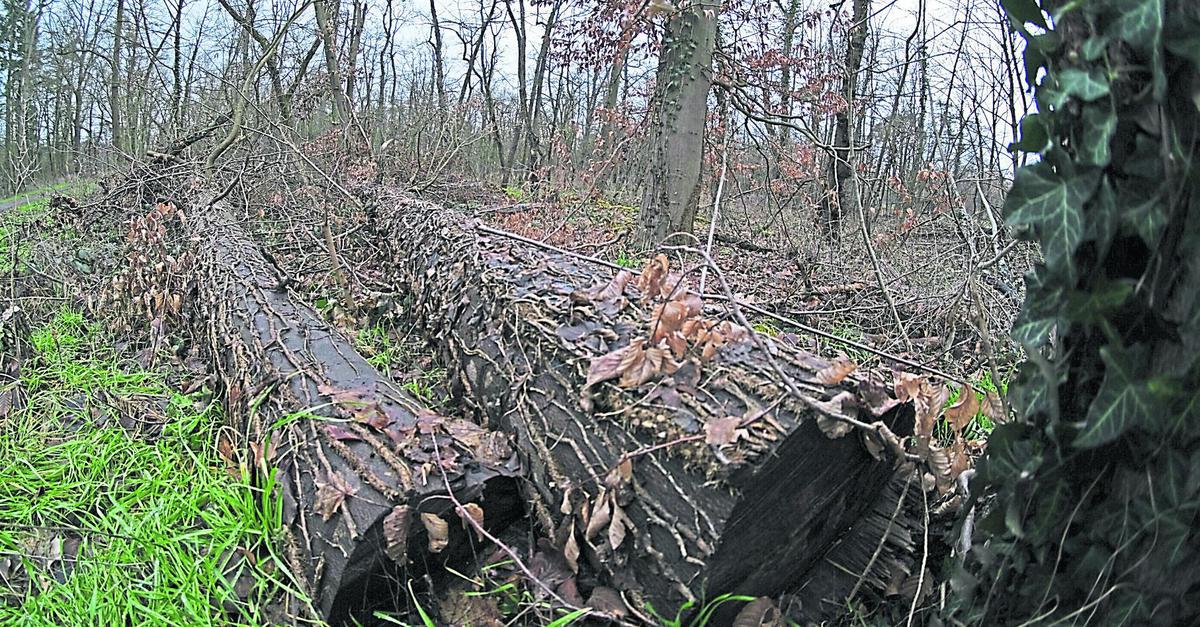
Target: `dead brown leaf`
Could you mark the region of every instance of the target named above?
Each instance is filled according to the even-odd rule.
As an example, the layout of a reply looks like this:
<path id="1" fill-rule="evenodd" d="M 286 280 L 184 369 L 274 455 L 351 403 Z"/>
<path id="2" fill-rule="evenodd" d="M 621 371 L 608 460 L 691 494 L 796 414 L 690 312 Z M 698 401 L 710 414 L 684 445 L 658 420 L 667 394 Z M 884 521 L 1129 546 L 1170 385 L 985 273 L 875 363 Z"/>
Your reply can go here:
<path id="1" fill-rule="evenodd" d="M 817 417 L 817 425 L 826 436 L 831 439 L 837 439 L 843 437 L 853 429 L 853 425 L 847 418 L 853 418 L 847 409 L 847 402 L 852 408 L 856 402 L 854 395 L 850 391 L 844 390 L 827 401 L 822 402 L 818 401 L 812 403 L 820 412 Z"/>
<path id="2" fill-rule="evenodd" d="M 632 273 L 627 270 L 622 270 L 608 283 L 588 291 L 587 294 L 588 298 L 594 302 L 611 303 L 619 301 L 623 297 L 624 291 L 626 286 L 633 277 Z"/>
<path id="3" fill-rule="evenodd" d="M 464 514 L 477 523 L 478 527 L 482 529 L 484 522 L 484 510 L 479 504 L 471 502 L 463 505 L 462 510 L 458 512 L 464 526 L 472 528 L 481 542 L 483 541 L 484 537 L 482 533 L 464 517 Z"/>
<path id="4" fill-rule="evenodd" d="M 981 408 L 985 415 L 991 419 L 996 423 L 1002 423 L 1007 422 L 1008 417 L 1004 409 L 1004 405 L 999 395 L 993 391 L 987 391 Z"/>
<path id="5" fill-rule="evenodd" d="M 856 370 L 858 366 L 851 360 L 844 358 L 839 358 L 827 367 L 820 370 L 816 373 L 816 381 L 821 384 L 826 385 L 835 385 L 839 383 Z"/>
<path id="6" fill-rule="evenodd" d="M 776 627 L 783 624 L 780 612 L 773 600 L 767 597 L 758 597 L 744 606 L 734 619 L 731 627 Z"/>
<path id="7" fill-rule="evenodd" d="M 737 441 L 741 433 L 740 425 L 743 418 L 736 416 L 726 416 L 728 417 L 713 420 L 705 424 L 705 440 L 708 445 L 721 446 L 732 444 Z"/>
<path id="8" fill-rule="evenodd" d="M 955 432 L 961 432 L 971 421 L 979 411 L 980 405 L 977 394 L 973 387 L 968 384 L 963 387 L 958 401 L 946 409 L 945 415 L 950 425 Z"/>
<path id="9" fill-rule="evenodd" d="M 672 300 L 654 307 L 651 319 L 650 326 L 652 331 L 651 340 L 651 345 L 657 345 L 659 341 L 680 331 L 682 326 L 688 315 L 688 306 L 684 303 L 676 300 Z"/>
<path id="10" fill-rule="evenodd" d="M 664 294 L 664 290 L 668 290 L 664 283 L 669 270 L 669 261 L 665 254 L 659 254 L 648 263 L 639 274 L 637 285 L 641 292 L 643 301 L 647 302 Z"/>
<path id="11" fill-rule="evenodd" d="M 578 573 L 578 560 L 581 553 L 574 529 L 568 534 L 564 547 L 563 555 L 573 573 Z"/>
<path id="12" fill-rule="evenodd" d="M 621 376 L 623 371 L 620 366 L 625 360 L 627 354 L 640 347 L 640 341 L 635 338 L 629 345 L 619 348 L 601 356 L 593 358 L 590 362 L 589 369 L 585 385 L 589 387 L 601 382 Z"/>
<path id="13" fill-rule="evenodd" d="M 436 514 L 427 512 L 421 512 L 421 521 L 428 535 L 428 549 L 430 553 L 439 553 L 446 548 L 449 542 L 449 530 L 448 523 Z"/>
<path id="14" fill-rule="evenodd" d="M 604 586 L 597 586 L 593 590 L 586 603 L 586 605 L 595 611 L 613 618 L 620 619 L 628 616 L 628 608 L 618 592 L 612 588 Z"/>
<path id="15" fill-rule="evenodd" d="M 614 502 L 612 505 L 612 519 L 608 529 L 608 538 L 611 548 L 615 551 L 621 546 L 626 536 L 626 532 L 625 525 L 630 521 L 621 507 Z"/>
<path id="16" fill-rule="evenodd" d="M 407 564 L 407 540 L 409 525 L 409 518 L 410 508 L 406 505 L 396 505 L 383 521 L 383 534 L 386 542 L 385 553 L 398 564 L 403 565 Z"/>
<path id="17" fill-rule="evenodd" d="M 598 495 L 592 509 L 590 518 L 585 531 L 584 538 L 589 542 L 595 538 L 601 530 L 607 527 L 611 520 L 611 515 L 612 511 L 608 492 L 602 489 Z"/>
<path id="18" fill-rule="evenodd" d="M 314 507 L 315 512 L 324 520 L 328 521 L 344 502 L 346 498 L 355 494 L 357 489 L 349 484 L 339 471 L 328 476 L 325 481 L 317 480 L 318 490 Z"/>

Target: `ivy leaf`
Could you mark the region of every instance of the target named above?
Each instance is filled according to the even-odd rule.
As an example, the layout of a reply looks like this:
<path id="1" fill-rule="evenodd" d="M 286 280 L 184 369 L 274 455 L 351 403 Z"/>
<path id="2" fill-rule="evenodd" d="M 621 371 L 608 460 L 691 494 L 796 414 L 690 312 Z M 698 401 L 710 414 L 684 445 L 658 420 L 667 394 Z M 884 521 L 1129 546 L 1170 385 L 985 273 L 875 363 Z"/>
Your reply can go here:
<path id="1" fill-rule="evenodd" d="M 1083 164 L 1104 167 L 1111 161 L 1111 152 L 1110 143 L 1116 129 L 1117 123 L 1116 116 L 1108 102 L 1098 102 L 1084 107 L 1082 114 L 1082 129 L 1078 144 L 1078 157 Z"/>
<path id="2" fill-rule="evenodd" d="M 1107 29 L 1107 34 L 1124 42 L 1145 57 L 1149 57 L 1153 78 L 1155 99 L 1161 102 L 1165 94 L 1166 79 L 1162 65 L 1162 33 L 1163 29 L 1162 0 L 1114 0 L 1112 8 L 1117 18 Z"/>
<path id="3" fill-rule="evenodd" d="M 1065 179 L 1056 174 L 1047 163 L 1038 163 L 1018 170 L 1013 186 L 1005 202 L 1005 209 L 1008 224 L 1017 227 L 1031 226 L 1039 234 L 1047 268 L 1053 272 L 1072 269 L 1071 258 L 1083 236 L 1082 204 L 1092 193 L 1098 180 L 1098 173 L 1092 172 Z"/>
<path id="4" fill-rule="evenodd" d="M 1158 189 L 1148 189 L 1144 186 L 1135 183 L 1124 186 L 1118 190 L 1118 207 L 1122 207 L 1120 214 L 1123 225 L 1133 230 L 1150 247 L 1156 246 L 1167 221 L 1167 215 Z"/>
<path id="5" fill-rule="evenodd" d="M 1190 61 L 1195 68 L 1200 69 L 1200 37 L 1196 37 L 1195 33 L 1200 32 L 1200 15 L 1189 15 L 1185 13 L 1181 15 L 1173 15 L 1170 23 L 1165 25 L 1163 43 L 1165 48 L 1172 53 Z"/>
<path id="6" fill-rule="evenodd" d="M 1113 441 L 1130 428 L 1149 419 L 1154 410 L 1155 398 L 1147 382 L 1137 380 L 1136 374 L 1143 368 L 1148 350 L 1144 344 L 1125 351 L 1112 346 L 1101 347 L 1100 353 L 1106 368 L 1105 377 L 1100 389 L 1090 405 L 1083 428 L 1072 444 L 1079 448 L 1094 448 Z"/>
<path id="7" fill-rule="evenodd" d="M 1026 344 L 1035 348 L 1043 345 L 1048 341 L 1050 333 L 1059 321 L 1055 318 L 1027 318 L 1024 309 L 1014 322 L 1010 335 L 1013 340 L 1021 344 Z"/>
<path id="8" fill-rule="evenodd" d="M 1089 206 L 1089 217 L 1085 234 L 1087 240 L 1095 242 L 1097 251 L 1097 257 L 1101 259 L 1106 257 L 1110 246 L 1119 227 L 1121 218 L 1116 201 L 1116 195 L 1109 177 L 1105 175 Z"/>
<path id="9" fill-rule="evenodd" d="M 1010 150 L 1017 150 L 1030 153 L 1040 153 L 1048 143 L 1048 135 L 1044 125 L 1040 120 L 1039 114 L 1032 113 L 1023 117 L 1020 122 L 1020 140 L 1010 145 Z"/>
<path id="10" fill-rule="evenodd" d="M 1120 17 L 1105 30 L 1114 38 L 1122 40 L 1142 52 L 1149 52 L 1149 48 L 1158 44 L 1163 27 L 1162 0 L 1111 0 L 1112 12 Z"/>
<path id="11" fill-rule="evenodd" d="M 1044 29 L 1048 28 L 1040 8 L 1035 0 L 1001 0 L 1001 4 L 1009 16 L 1015 23 L 1023 25 L 1030 22 Z"/>
<path id="12" fill-rule="evenodd" d="M 1092 102 L 1109 94 L 1109 85 L 1107 80 L 1100 69 L 1094 68 L 1089 71 L 1073 68 L 1068 68 L 1055 73 L 1052 79 L 1047 79 L 1037 93 L 1039 103 L 1053 109 L 1060 109 L 1069 97 L 1075 97 L 1085 102 Z"/>
<path id="13" fill-rule="evenodd" d="M 1114 312 L 1120 308 L 1133 293 L 1135 285 L 1132 279 L 1100 279 L 1090 290 L 1071 292 L 1067 298 L 1066 315 L 1074 321 L 1087 324 L 1100 324 Z"/>
<path id="14" fill-rule="evenodd" d="M 1080 51 L 1084 59 L 1088 61 L 1095 61 L 1102 56 L 1110 41 L 1109 37 L 1101 35 L 1097 35 L 1089 38 L 1082 44 Z"/>

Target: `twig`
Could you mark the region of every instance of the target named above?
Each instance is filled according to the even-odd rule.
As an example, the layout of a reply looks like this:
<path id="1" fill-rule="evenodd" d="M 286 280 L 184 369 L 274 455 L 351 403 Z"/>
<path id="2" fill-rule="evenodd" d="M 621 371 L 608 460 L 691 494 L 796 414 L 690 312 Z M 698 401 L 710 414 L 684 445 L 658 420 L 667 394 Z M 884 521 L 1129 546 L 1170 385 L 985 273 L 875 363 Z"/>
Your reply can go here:
<path id="1" fill-rule="evenodd" d="M 923 526 L 923 551 L 917 584 L 905 627 L 911 627 L 914 619 L 916 608 L 921 596 L 921 590 L 923 586 L 928 554 L 929 509 L 927 496 L 925 490 L 922 489 L 924 521 Z"/>
<path id="2" fill-rule="evenodd" d="M 884 296 L 890 311 L 904 342 L 906 349 L 911 353 L 913 349 L 912 344 L 896 306 L 894 299 L 887 287 L 876 252 L 869 234 L 862 197 L 862 187 L 855 168 L 851 167 L 850 169 L 854 183 L 854 190 L 855 202 L 860 220 L 860 229 L 874 272 L 878 285 Z"/>
<path id="3" fill-rule="evenodd" d="M 715 234 L 715 230 L 720 214 L 720 206 L 727 174 L 728 150 L 730 132 L 726 128 L 722 152 L 721 172 L 714 200 L 707 237 L 705 252 L 707 256 L 711 256 Z M 702 268 L 699 282 L 699 291 L 703 293 L 707 278 L 708 268 L 707 264 Z"/>

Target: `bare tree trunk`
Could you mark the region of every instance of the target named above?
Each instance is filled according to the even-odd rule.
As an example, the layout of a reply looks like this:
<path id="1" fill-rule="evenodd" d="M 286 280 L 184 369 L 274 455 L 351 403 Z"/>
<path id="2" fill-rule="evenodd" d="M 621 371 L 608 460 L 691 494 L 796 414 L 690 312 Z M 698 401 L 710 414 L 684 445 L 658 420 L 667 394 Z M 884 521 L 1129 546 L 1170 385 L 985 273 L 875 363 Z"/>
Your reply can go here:
<path id="1" fill-rule="evenodd" d="M 653 104 L 654 120 L 650 135 L 651 155 L 650 170 L 651 180 L 644 197 L 641 213 L 642 238 L 647 245 L 656 245 L 675 232 L 692 232 L 700 196 L 700 183 L 708 95 L 712 82 L 712 62 L 716 36 L 719 5 L 709 0 L 702 0 L 688 4 L 669 20 L 659 59 Z"/>
<path id="2" fill-rule="evenodd" d="M 177 0 L 172 25 L 173 48 L 172 67 L 172 97 L 171 124 L 174 133 L 180 133 L 182 125 L 183 86 L 182 67 L 182 17 L 184 9 L 185 0 Z"/>
<path id="3" fill-rule="evenodd" d="M 335 0 L 316 0 L 313 6 L 319 34 L 323 48 L 330 91 L 333 98 L 335 115 L 339 122 L 348 122 L 351 110 L 344 91 L 342 87 L 343 83 L 337 57 L 336 34 L 334 28 L 334 21 L 330 9 Z"/>
<path id="4" fill-rule="evenodd" d="M 113 46 L 110 58 L 109 94 L 111 138 L 113 148 L 119 153 L 124 148 L 122 118 L 123 103 L 121 96 L 121 88 L 123 81 L 121 77 L 121 60 L 123 48 L 123 34 L 125 23 L 125 0 L 117 0 L 115 11 L 115 21 L 113 33 Z"/>
<path id="5" fill-rule="evenodd" d="M 346 101 L 352 112 L 355 102 L 358 62 L 367 9 L 366 3 L 362 0 L 354 0 L 351 22 L 351 29 L 349 37 L 348 62 L 348 68 L 345 86 Z"/>
<path id="6" fill-rule="evenodd" d="M 834 157 L 829 164 L 828 188 L 823 198 L 819 225 L 827 240 L 832 243 L 840 242 L 842 212 L 844 208 L 852 206 L 854 195 L 852 176 L 853 138 L 851 134 L 850 117 L 856 104 L 857 81 L 866 39 L 870 9 L 870 0 L 853 0 L 853 15 L 844 64 L 842 94 L 845 101 L 845 109 L 836 113 L 833 146 Z"/>
<path id="7" fill-rule="evenodd" d="M 445 112 L 447 104 L 444 70 L 443 45 L 441 29 L 436 6 L 438 0 L 430 0 L 430 9 L 432 26 L 434 61 L 433 67 L 434 73 L 434 82 L 439 110 Z"/>

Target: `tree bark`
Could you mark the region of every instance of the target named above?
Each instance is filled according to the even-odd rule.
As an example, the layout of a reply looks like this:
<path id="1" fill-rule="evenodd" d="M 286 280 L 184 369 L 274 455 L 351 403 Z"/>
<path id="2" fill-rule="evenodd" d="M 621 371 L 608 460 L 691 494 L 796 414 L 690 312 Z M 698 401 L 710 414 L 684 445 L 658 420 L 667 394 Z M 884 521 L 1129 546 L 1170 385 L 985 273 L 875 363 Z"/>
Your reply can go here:
<path id="1" fill-rule="evenodd" d="M 334 110 L 339 122 L 348 122 L 351 114 L 351 108 L 343 88 L 343 83 L 338 63 L 336 37 L 334 18 L 330 10 L 333 0 L 316 0 L 313 5 L 319 36 L 323 46 L 327 74 L 330 91 L 334 101 Z"/>
<path id="2" fill-rule="evenodd" d="M 643 200 L 641 215 L 642 237 L 647 245 L 656 245 L 675 232 L 692 233 L 700 196 L 700 187 L 708 93 L 712 83 L 712 61 L 715 44 L 719 4 L 706 0 L 689 3 L 669 20 L 659 59 L 653 103 L 654 119 L 650 137 L 651 147 L 650 182 Z"/>
<path id="3" fill-rule="evenodd" d="M 325 619 L 334 624 L 371 621 L 373 609 L 406 607 L 408 578 L 439 572 L 428 564 L 464 564 L 472 557 L 472 543 L 445 495 L 449 484 L 459 501 L 481 505 L 486 527 L 497 531 L 522 514 L 513 478 L 518 464 L 505 438 L 466 421 L 435 416 L 367 362 L 311 308 L 292 302 L 278 275 L 226 208 L 220 204 L 195 209 L 187 227 L 196 261 L 196 313 L 223 392 L 236 440 L 233 447 L 267 490 L 276 481 L 281 490 L 288 562 Z M 423 514 L 435 514 L 447 522 L 449 545 L 435 556 L 429 550 L 430 539 L 422 522 Z M 332 489 L 347 495 L 340 505 L 327 499 Z"/>
<path id="4" fill-rule="evenodd" d="M 856 105 L 857 79 L 865 46 L 870 8 L 870 0 L 853 0 L 853 12 L 843 71 L 842 95 L 846 106 L 835 114 L 834 142 L 833 146 L 834 158 L 830 161 L 828 188 L 823 198 L 819 227 L 829 242 L 836 243 L 840 241 L 842 210 L 853 205 L 853 184 L 852 177 L 853 141 L 850 118 Z"/>
<path id="5" fill-rule="evenodd" d="M 831 440 L 824 432 L 835 418 L 823 413 L 837 404 L 867 423 L 879 416 L 901 434 L 911 425 L 911 407 L 891 402 L 883 389 L 866 381 L 822 386 L 814 373 L 829 365 L 820 358 L 761 337 L 775 357 L 769 357 L 748 340 L 730 342 L 706 362 L 689 355 L 672 375 L 661 374 L 635 387 L 588 383 L 591 363 L 642 341 L 651 326 L 646 311 L 634 306 L 635 289 L 597 296 L 591 271 L 572 258 L 493 236 L 463 216 L 428 203 L 387 197 L 380 201 L 379 229 L 393 249 L 398 281 L 407 287 L 411 316 L 436 342 L 457 394 L 494 426 L 511 434 L 529 468 L 533 514 L 566 555 L 610 585 L 670 616 L 684 601 L 728 592 L 767 596 L 794 589 L 809 617 L 822 610 L 821 598 L 843 599 L 857 578 L 842 586 L 804 586 L 814 573 L 828 573 L 828 560 L 857 573 L 869 570 L 868 582 L 888 582 L 889 570 L 908 560 L 903 539 L 886 543 L 888 559 L 871 560 L 895 503 L 879 504 L 893 473 L 890 459 L 874 460 L 855 434 Z M 730 417 L 739 417 L 743 437 L 732 444 L 710 443 L 710 429 Z M 802 391 L 795 397 L 772 371 L 772 358 Z M 855 397 L 862 410 L 840 403 Z M 856 542 L 838 542 L 855 531 Z"/>
<path id="6" fill-rule="evenodd" d="M 439 18 L 437 14 L 436 0 L 430 0 L 431 25 L 434 59 L 433 58 L 434 84 L 439 111 L 444 115 L 447 107 L 446 88 L 444 74 L 443 43 Z"/>
<path id="7" fill-rule="evenodd" d="M 110 78 L 109 90 L 111 131 L 113 148 L 119 153 L 124 146 L 123 141 L 121 86 L 121 60 L 123 45 L 123 39 L 125 4 L 125 0 L 117 0 L 113 40 L 113 47 L 110 58 Z"/>

